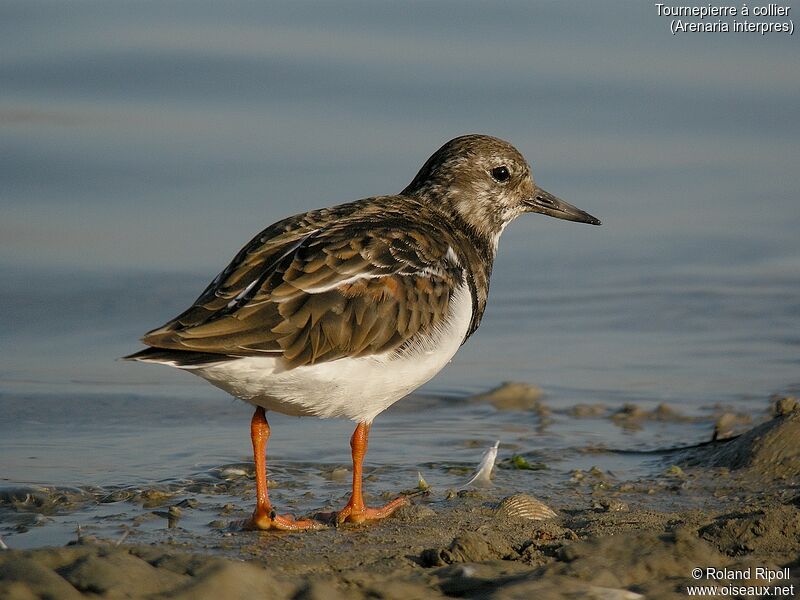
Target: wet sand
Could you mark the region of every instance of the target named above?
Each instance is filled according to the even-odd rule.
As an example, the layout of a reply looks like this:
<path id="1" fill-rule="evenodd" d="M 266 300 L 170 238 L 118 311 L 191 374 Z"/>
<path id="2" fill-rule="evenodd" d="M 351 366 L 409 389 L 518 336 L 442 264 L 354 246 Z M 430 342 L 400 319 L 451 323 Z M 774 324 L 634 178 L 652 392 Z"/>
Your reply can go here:
<path id="1" fill-rule="evenodd" d="M 432 491 L 384 522 L 361 527 L 350 526 L 302 534 L 245 532 L 221 522 L 229 530 L 202 546 L 198 538 L 188 542 L 178 536 L 153 545 L 126 545 L 123 536 L 113 541 L 82 536 L 65 547 L 0 551 L 0 598 L 253 598 L 255 593 L 268 598 L 426 598 L 449 597 L 492 598 L 684 598 L 689 585 L 792 586 L 800 596 L 800 409 L 793 399 L 777 399 L 773 418 L 736 436 L 718 436 L 718 440 L 671 453 L 662 474 L 628 481 L 600 469 L 574 473 L 559 495 L 547 503 L 558 515 L 552 519 L 532 520 L 498 508 L 502 499 L 492 488 L 461 491 Z M 617 418 L 630 420 L 674 418 L 663 410 L 648 411 L 617 411 Z M 724 579 L 692 578 L 692 569 L 732 569 Z M 788 568 L 789 579 L 763 580 L 756 569 L 769 569 L 782 578 Z M 181 518 L 178 506 L 172 517 Z"/>

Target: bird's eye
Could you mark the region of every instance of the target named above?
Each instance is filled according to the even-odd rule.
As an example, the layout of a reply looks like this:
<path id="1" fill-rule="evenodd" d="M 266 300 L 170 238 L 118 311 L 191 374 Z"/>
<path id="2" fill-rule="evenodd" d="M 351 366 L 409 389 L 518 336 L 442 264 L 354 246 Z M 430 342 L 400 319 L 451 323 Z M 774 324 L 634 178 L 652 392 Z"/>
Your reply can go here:
<path id="1" fill-rule="evenodd" d="M 505 166 L 500 166 L 492 169 L 490 173 L 491 173 L 492 178 L 501 183 L 508 181 L 510 177 L 509 169 Z"/>

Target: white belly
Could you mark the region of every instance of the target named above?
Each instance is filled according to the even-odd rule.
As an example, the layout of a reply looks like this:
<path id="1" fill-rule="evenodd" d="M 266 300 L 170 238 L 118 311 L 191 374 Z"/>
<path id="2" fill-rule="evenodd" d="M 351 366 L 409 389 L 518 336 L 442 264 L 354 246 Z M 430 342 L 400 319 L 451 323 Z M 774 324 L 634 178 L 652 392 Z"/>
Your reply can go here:
<path id="1" fill-rule="evenodd" d="M 319 364 L 282 369 L 278 358 L 251 356 L 190 370 L 214 385 L 249 403 L 286 414 L 298 416 L 343 417 L 358 421 L 370 422 L 381 412 L 432 378 L 449 362 L 460 346 L 468 330 L 472 313 L 472 299 L 467 285 L 463 285 L 455 292 L 450 305 L 450 314 L 443 326 L 434 331 L 428 340 L 400 356 L 393 353 L 354 358 L 344 358 Z"/>

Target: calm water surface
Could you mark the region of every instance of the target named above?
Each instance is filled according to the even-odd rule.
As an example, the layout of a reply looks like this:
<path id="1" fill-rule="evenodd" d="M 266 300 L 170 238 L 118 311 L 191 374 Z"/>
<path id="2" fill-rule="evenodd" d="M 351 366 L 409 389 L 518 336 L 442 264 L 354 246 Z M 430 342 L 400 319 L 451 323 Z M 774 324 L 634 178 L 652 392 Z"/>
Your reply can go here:
<path id="1" fill-rule="evenodd" d="M 697 34 L 673 37 L 648 3 L 418 3 L 376 6 L 371 3 L 54 3 L 6 2 L 0 12 L 0 472 L 5 491 L 27 486 L 62 486 L 97 495 L 159 484 L 181 494 L 226 466 L 249 460 L 248 408 L 194 377 L 164 368 L 116 361 L 138 348 L 137 337 L 181 311 L 252 235 L 275 220 L 299 211 L 403 188 L 432 151 L 453 136 L 477 130 L 509 139 L 528 156 L 540 185 L 603 219 L 600 229 L 531 215 L 510 225 L 499 246 L 489 306 L 481 328 L 437 379 L 377 419 L 369 455 L 375 493 L 414 487 L 418 471 L 439 490 L 458 485 L 486 447 L 499 438 L 501 460 L 519 453 L 548 465 L 547 471 L 497 471 L 498 491 L 523 489 L 553 498 L 573 469 L 596 466 L 634 475 L 662 467 L 648 459 L 582 451 L 588 447 L 651 449 L 707 440 L 719 406 L 760 417 L 769 395 L 800 390 L 800 148 L 800 56 L 790 36 Z M 301 512 L 340 504 L 348 479 L 330 475 L 348 463 L 351 423 L 274 416 L 270 446 L 279 499 Z M 115 524 L 109 514 L 133 510 L 124 503 L 94 504 L 20 527 L 19 515 L 0 511 L 0 534 L 15 547 L 65 543 L 77 524 Z M 607 418 L 573 419 L 568 409 L 584 403 L 604 404 L 610 412 L 629 402 L 651 408 L 663 402 L 698 421 L 650 423 L 640 430 L 620 428 Z M 535 413 L 501 411 L 465 398 L 509 380 L 540 385 L 553 415 L 546 427 Z M 204 533 L 203 513 L 186 527 Z M 231 497 L 244 511 L 251 499 Z"/>

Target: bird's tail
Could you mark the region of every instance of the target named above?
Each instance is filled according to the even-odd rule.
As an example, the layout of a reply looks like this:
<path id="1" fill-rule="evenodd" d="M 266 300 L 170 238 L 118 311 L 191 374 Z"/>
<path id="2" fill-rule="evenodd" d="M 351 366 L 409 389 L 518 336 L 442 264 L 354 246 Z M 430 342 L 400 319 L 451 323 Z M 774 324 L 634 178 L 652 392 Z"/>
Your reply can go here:
<path id="1" fill-rule="evenodd" d="M 122 357 L 122 360 L 126 360 L 157 364 L 161 364 L 183 369 L 194 369 L 229 361 L 237 357 L 227 355 L 212 353 L 177 350 L 166 349 L 150 347 L 135 353 Z"/>

